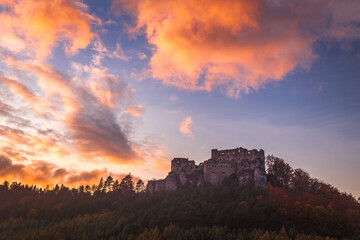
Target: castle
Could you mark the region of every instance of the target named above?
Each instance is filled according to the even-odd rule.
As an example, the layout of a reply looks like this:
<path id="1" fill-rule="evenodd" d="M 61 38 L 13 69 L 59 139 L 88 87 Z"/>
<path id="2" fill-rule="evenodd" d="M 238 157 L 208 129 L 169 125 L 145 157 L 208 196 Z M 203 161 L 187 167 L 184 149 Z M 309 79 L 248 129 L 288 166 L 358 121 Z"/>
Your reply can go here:
<path id="1" fill-rule="evenodd" d="M 232 175 L 236 176 L 237 182 L 241 185 L 248 184 L 252 184 L 256 187 L 266 187 L 265 157 L 264 152 L 262 149 L 258 151 L 257 149 L 249 150 L 241 147 L 234 149 L 223 150 L 211 149 L 211 158 L 196 166 L 195 161 L 185 158 L 174 158 L 171 162 L 171 170 L 165 179 L 157 180 L 150 180 L 147 185 L 147 191 L 150 192 L 158 191 L 163 189 L 168 190 L 176 190 L 178 187 L 188 185 L 200 185 L 206 183 L 216 184 L 222 182 L 223 179 Z"/>

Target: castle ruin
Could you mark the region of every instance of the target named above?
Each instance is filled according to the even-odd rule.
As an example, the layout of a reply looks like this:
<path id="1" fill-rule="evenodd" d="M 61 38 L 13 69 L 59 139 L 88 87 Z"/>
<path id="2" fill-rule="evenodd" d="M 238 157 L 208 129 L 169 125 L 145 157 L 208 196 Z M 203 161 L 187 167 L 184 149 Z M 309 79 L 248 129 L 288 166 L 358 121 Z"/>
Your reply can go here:
<path id="1" fill-rule="evenodd" d="M 211 158 L 196 166 L 195 161 L 185 158 L 174 158 L 171 162 L 171 170 L 165 179 L 149 181 L 147 185 L 147 191 L 150 192 L 158 191 L 163 189 L 171 191 L 183 186 L 190 185 L 196 185 L 198 186 L 205 183 L 216 184 L 222 182 L 225 177 L 235 176 L 237 181 L 241 185 L 252 184 L 256 187 L 266 187 L 265 155 L 263 150 L 248 150 L 241 147 L 234 149 L 223 150 L 211 149 Z"/>

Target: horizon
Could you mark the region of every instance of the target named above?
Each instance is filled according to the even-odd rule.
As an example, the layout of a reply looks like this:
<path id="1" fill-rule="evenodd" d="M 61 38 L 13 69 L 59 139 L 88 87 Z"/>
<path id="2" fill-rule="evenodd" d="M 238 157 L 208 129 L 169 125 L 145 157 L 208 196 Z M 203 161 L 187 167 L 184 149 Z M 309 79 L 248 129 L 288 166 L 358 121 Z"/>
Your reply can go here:
<path id="1" fill-rule="evenodd" d="M 144 180 L 164 178 L 169 171 L 171 159 L 178 157 L 189 158 L 197 164 L 210 158 L 211 149 L 231 149 L 239 147 L 264 150 L 266 154 L 282 158 L 294 168 L 301 168 L 313 176 L 343 191 L 360 197 L 360 103 L 360 2 L 355 0 L 286 2 L 281 0 L 257 1 L 232 0 L 221 2 L 204 0 L 180 2 L 176 1 L 128 0 L 95 1 L 45 0 L 2 0 L 0 4 L 1 37 L 0 42 L 0 181 L 19 181 L 25 184 L 42 186 L 60 184 L 71 186 L 94 183 L 110 175 L 119 180 L 131 171 L 133 176 Z"/>

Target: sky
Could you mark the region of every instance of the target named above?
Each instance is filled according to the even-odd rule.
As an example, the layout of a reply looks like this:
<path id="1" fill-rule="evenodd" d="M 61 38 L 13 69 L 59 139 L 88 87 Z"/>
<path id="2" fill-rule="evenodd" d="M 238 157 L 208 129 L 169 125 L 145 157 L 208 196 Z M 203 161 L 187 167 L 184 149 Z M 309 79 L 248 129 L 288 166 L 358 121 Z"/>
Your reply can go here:
<path id="1" fill-rule="evenodd" d="M 163 178 L 170 170 L 170 160 L 175 157 L 187 157 L 199 163 L 209 159 L 211 148 L 228 149 L 240 147 L 251 149 L 264 149 L 265 153 L 281 157 L 293 167 L 305 169 L 310 175 L 333 185 L 342 190 L 360 197 L 360 14 L 360 2 L 356 0 L 293 0 L 224 0 L 190 0 L 184 1 L 166 0 L 0 0 L 0 175 L 0 179 L 40 185 L 62 183 L 73 186 L 98 182 L 99 178 L 111 175 L 118 179 L 131 172 L 133 176 L 144 179 Z"/>

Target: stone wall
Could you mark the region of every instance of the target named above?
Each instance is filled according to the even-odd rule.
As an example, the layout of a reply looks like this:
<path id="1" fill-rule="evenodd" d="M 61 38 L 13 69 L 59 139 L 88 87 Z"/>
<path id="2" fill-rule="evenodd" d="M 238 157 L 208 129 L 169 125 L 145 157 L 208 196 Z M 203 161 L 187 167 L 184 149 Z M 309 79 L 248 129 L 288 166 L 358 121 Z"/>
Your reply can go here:
<path id="1" fill-rule="evenodd" d="M 187 175 L 189 175 L 193 173 L 196 169 L 197 167 L 194 160 L 190 160 L 187 158 L 174 158 L 171 162 L 171 172 L 173 172 L 177 174 L 179 174 L 182 172 L 186 172 Z"/>
<path id="2" fill-rule="evenodd" d="M 204 170 L 203 168 L 204 178 L 205 182 L 208 182 L 212 184 L 216 184 L 220 182 L 225 178 L 223 177 L 228 177 L 236 172 L 236 165 L 234 162 L 230 161 L 213 159 L 210 159 L 204 162 Z"/>
<path id="3" fill-rule="evenodd" d="M 152 192 L 163 189 L 171 191 L 186 185 L 200 185 L 205 183 L 216 184 L 222 182 L 225 177 L 235 176 L 239 184 L 252 184 L 256 187 L 266 187 L 265 155 L 263 150 L 249 150 L 239 147 L 241 148 L 222 150 L 212 149 L 210 159 L 201 163 L 197 166 L 194 161 L 187 158 L 174 158 L 171 162 L 171 171 L 165 179 L 149 181 L 147 185 L 147 191 Z"/>

